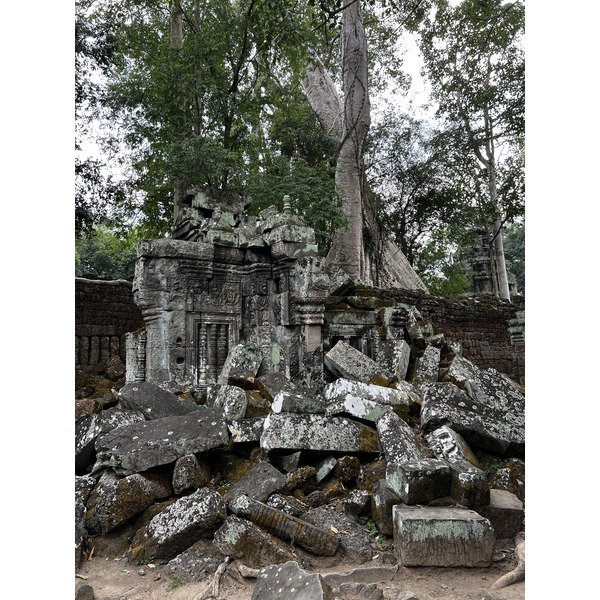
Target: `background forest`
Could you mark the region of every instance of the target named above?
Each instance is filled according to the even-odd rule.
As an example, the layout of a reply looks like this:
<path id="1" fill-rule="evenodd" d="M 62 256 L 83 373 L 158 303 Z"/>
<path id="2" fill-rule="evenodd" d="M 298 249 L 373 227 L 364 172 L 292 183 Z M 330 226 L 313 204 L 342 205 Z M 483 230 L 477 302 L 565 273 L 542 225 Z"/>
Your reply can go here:
<path id="1" fill-rule="evenodd" d="M 340 148 L 331 132 L 324 129 L 307 90 L 307 74 L 317 66 L 341 89 L 340 20 L 348 2 L 309 0 L 78 0 L 75 5 L 76 79 L 76 274 L 115 278 L 133 276 L 136 242 L 141 238 L 170 236 L 178 194 L 189 184 L 204 184 L 249 195 L 253 214 L 272 204 L 280 206 L 285 193 L 292 197 L 295 210 L 315 229 L 321 253 L 328 254 L 334 230 L 346 224 L 334 171 Z M 469 287 L 469 272 L 465 257 L 473 243 L 474 229 L 487 228 L 492 252 L 515 275 L 519 292 L 524 294 L 524 3 L 495 0 L 362 0 L 362 7 L 369 62 L 368 83 L 372 120 L 364 148 L 364 173 L 380 224 L 404 253 L 431 292 L 457 298 Z M 422 77 L 412 82 L 407 51 L 416 46 L 422 61 Z M 425 86 L 429 97 L 424 105 L 414 85 Z M 373 234 L 364 231 L 365 247 Z"/>

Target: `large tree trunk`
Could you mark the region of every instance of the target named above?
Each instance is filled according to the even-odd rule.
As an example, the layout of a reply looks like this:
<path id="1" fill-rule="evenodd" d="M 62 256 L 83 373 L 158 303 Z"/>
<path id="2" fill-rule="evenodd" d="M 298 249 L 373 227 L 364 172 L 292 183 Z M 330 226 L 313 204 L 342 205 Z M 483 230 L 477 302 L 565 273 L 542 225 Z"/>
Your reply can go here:
<path id="1" fill-rule="evenodd" d="M 358 0 L 345 8 L 342 17 L 342 54 L 343 100 L 341 100 L 333 82 L 318 57 L 314 57 L 312 62 L 307 68 L 302 87 L 324 131 L 340 144 L 336 169 L 336 183 L 344 199 L 343 208 L 350 222 L 347 228 L 336 231 L 331 249 L 327 257 L 327 266 L 331 269 L 339 268 L 355 280 L 383 287 L 397 287 L 426 290 L 425 286 L 400 250 L 380 226 L 364 174 L 364 144 L 370 125 L 370 105 L 368 92 L 367 47 L 360 2 Z M 370 243 L 365 253 L 364 230 L 369 230 Z"/>
<path id="2" fill-rule="evenodd" d="M 181 55 L 183 44 L 183 14 L 179 2 L 173 0 L 170 7 L 171 11 L 170 52 L 172 56 L 175 60 L 179 60 Z M 175 227 L 183 202 L 185 186 L 184 182 L 178 180 L 174 182 L 174 195 L 173 226 Z M 178 117 L 179 121 L 178 126 L 183 130 L 185 118 L 184 93 L 180 90 L 181 93 L 179 102 L 180 114 Z"/>
<path id="3" fill-rule="evenodd" d="M 497 184 L 495 174 L 495 166 L 492 162 L 488 168 L 488 181 L 490 197 L 494 212 L 494 218 L 492 252 L 496 269 L 496 273 L 499 297 L 510 301 L 510 295 L 507 270 L 506 266 L 501 228 L 502 222 L 499 212 L 497 193 Z"/>
<path id="4" fill-rule="evenodd" d="M 336 184 L 345 197 L 343 207 L 348 219 L 348 227 L 335 232 L 333 243 L 326 260 L 327 266 L 343 269 L 352 279 L 370 282 L 366 266 L 363 239 L 363 154 L 364 144 L 370 125 L 370 105 L 368 91 L 366 36 L 363 25 L 361 5 L 358 0 L 343 10 L 341 40 L 343 92 L 342 139 L 336 167 Z"/>
<path id="5" fill-rule="evenodd" d="M 502 235 L 501 231 L 502 223 L 498 201 L 496 163 L 493 141 L 493 124 L 486 106 L 484 112 L 485 128 L 487 133 L 486 154 L 487 161 L 485 163 L 488 176 L 488 186 L 490 198 L 494 216 L 493 237 L 493 254 L 496 271 L 499 298 L 510 300 L 510 296 L 507 272 L 504 254 Z"/>

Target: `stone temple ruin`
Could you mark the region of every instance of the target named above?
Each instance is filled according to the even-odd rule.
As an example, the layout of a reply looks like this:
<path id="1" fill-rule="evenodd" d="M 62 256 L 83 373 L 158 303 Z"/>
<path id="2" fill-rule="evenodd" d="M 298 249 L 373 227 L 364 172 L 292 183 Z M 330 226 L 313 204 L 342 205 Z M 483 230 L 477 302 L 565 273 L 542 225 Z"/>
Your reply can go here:
<path id="1" fill-rule="evenodd" d="M 176 226 L 174 239 L 143 241 L 138 248 L 138 267 L 134 284 L 134 299 L 142 311 L 146 325 L 145 332 L 131 340 L 127 363 L 131 365 L 131 380 L 186 385 L 205 392 L 209 385 L 227 381 L 221 375 L 229 353 L 240 343 L 261 358 L 261 373 L 281 372 L 293 380 L 320 381 L 323 377 L 321 331 L 330 280 L 323 270 L 323 260 L 319 257 L 313 231 L 286 205 L 281 214 L 273 206 L 254 218 L 244 216 L 247 205 L 243 198 L 233 194 L 219 194 L 216 200 L 201 189 L 190 195 Z"/>
<path id="2" fill-rule="evenodd" d="M 312 232 L 286 201 L 282 213 L 272 206 L 255 217 L 247 217 L 245 198 L 198 188 L 190 191 L 176 224 L 174 238 L 140 242 L 133 293 L 146 327 L 127 335 L 126 374 L 119 386 L 77 419 L 76 431 L 76 568 L 94 546 L 97 555 L 111 555 L 107 537 L 122 536 L 118 552 L 133 561 L 161 560 L 184 578 L 202 580 L 231 558 L 251 569 L 260 569 L 253 598 L 270 599 L 269 577 L 280 577 L 269 565 L 286 563 L 286 570 L 314 567 L 316 559 L 334 564 L 376 562 L 391 578 L 399 566 L 489 567 L 498 541 L 514 539 L 524 526 L 524 389 L 495 368 L 480 369 L 466 357 L 460 344 L 447 338 L 392 290 L 377 290 L 326 271 Z M 314 597 L 351 598 L 336 578 L 319 578 Z M 383 591 L 363 586 L 361 597 L 382 598 Z M 378 530 L 377 543 L 366 530 L 365 521 Z"/>

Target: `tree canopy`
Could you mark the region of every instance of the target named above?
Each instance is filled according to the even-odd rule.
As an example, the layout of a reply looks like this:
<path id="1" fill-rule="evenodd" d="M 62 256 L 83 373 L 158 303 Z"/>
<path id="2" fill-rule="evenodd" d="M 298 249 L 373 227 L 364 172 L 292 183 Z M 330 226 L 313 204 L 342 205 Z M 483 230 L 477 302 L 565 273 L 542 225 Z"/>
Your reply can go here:
<path id="1" fill-rule="evenodd" d="M 495 285 L 501 298 L 510 298 L 501 231 L 504 224 L 523 213 L 523 184 L 522 171 L 524 127 L 524 54 L 522 44 L 524 32 L 524 6 L 521 1 L 507 2 L 500 0 L 466 0 L 454 6 L 447 0 L 434 0 L 431 11 L 424 20 L 421 30 L 420 46 L 425 62 L 425 73 L 432 86 L 433 97 L 438 104 L 438 111 L 457 131 L 456 139 L 466 151 L 474 154 L 486 176 L 487 186 L 481 187 L 483 214 L 490 224 L 490 242 Z"/>
<path id="2" fill-rule="evenodd" d="M 318 63 L 330 79 L 333 92 L 348 101 L 351 94 L 343 88 L 344 68 L 340 38 L 343 17 L 355 2 L 312 0 L 76 0 L 76 147 L 86 135 L 96 138 L 109 160 L 82 158 L 76 160 L 76 231 L 79 237 L 105 235 L 104 223 L 120 238 L 135 226 L 135 236 L 158 237 L 170 234 L 183 188 L 196 183 L 250 195 L 254 213 L 291 195 L 297 210 L 315 230 L 321 251 L 326 255 L 337 231 L 349 224 L 340 183 L 340 152 L 344 152 L 342 129 L 324 125 L 323 115 L 306 92 L 307 68 Z M 366 138 L 366 159 L 356 180 L 366 194 L 369 213 L 359 231 L 362 245 L 376 244 L 383 230 L 396 243 L 433 291 L 439 281 L 455 278 L 444 293 L 459 293 L 458 261 L 451 257 L 468 243 L 468 230 L 474 226 L 489 225 L 492 244 L 503 237 L 498 232 L 523 214 L 523 60 L 520 42 L 523 32 L 523 3 L 494 0 L 465 0 L 456 7 L 445 0 L 359 0 L 367 38 L 368 78 L 363 81 L 372 96 L 391 86 L 407 92 L 409 80 L 402 68 L 400 39 L 409 30 L 418 36 L 439 117 L 433 123 L 396 111 L 387 112 Z"/>

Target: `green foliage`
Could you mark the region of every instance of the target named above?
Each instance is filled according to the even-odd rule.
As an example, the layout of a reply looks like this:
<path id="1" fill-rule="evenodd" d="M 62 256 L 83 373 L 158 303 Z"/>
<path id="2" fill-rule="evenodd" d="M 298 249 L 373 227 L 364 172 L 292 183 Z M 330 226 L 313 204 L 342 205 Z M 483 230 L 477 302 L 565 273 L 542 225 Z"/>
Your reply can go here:
<path id="1" fill-rule="evenodd" d="M 446 0 L 435 0 L 421 27 L 420 47 L 423 54 L 426 74 L 432 89 L 432 97 L 438 104 L 438 116 L 445 118 L 449 124 L 456 150 L 462 148 L 464 155 L 477 159 L 479 170 L 470 166 L 464 173 L 471 173 L 471 188 L 480 213 L 473 226 L 486 226 L 496 233 L 502 225 L 518 220 L 524 213 L 524 56 L 522 44 L 524 29 L 524 4 L 519 0 L 507 4 L 502 0 L 464 0 L 457 5 Z M 499 289 L 500 295 L 508 294 L 508 289 Z M 499 273 L 499 284 L 503 281 Z"/>
<path id="2" fill-rule="evenodd" d="M 511 225 L 505 229 L 503 240 L 505 255 L 508 270 L 515 276 L 517 285 L 518 294 L 525 294 L 525 227 L 524 222 L 518 222 Z"/>
<path id="3" fill-rule="evenodd" d="M 480 170 L 457 149 L 454 130 L 435 129 L 434 125 L 391 110 L 387 112 L 379 125 L 373 128 L 367 153 L 368 176 L 377 196 L 377 204 L 382 222 L 432 293 L 452 297 L 459 297 L 468 286 L 468 276 L 454 259 L 455 252 L 469 245 L 469 231 L 481 218 L 477 202 L 478 194 L 474 182 L 479 182 Z"/>
<path id="4" fill-rule="evenodd" d="M 298 86 L 311 52 L 319 53 L 336 78 L 340 65 L 337 39 L 343 2 L 280 0 L 257 1 L 253 0 L 185 0 L 175 3 L 153 0 L 78 0 L 76 13 L 78 108 L 94 106 L 93 119 L 108 124 L 97 137 L 113 163 L 128 177 L 117 186 L 106 174 L 106 165 L 88 164 L 78 170 L 78 232 L 108 218 L 116 228 L 131 222 L 163 236 L 172 224 L 175 185 L 199 184 L 251 194 L 255 201 L 254 208 L 280 202 L 284 192 L 295 198 L 299 210 L 316 230 L 323 253 L 329 247 L 333 230 L 345 222 L 332 178 L 336 149 L 330 138 L 324 134 Z M 367 0 L 364 4 L 370 32 L 370 60 L 374 84 L 384 86 L 386 72 L 401 80 L 393 49 L 397 47 L 399 21 L 416 23 L 422 14 L 420 1 Z M 171 36 L 172 6 L 182 8 L 181 41 Z M 99 73 L 105 77 L 101 84 L 92 83 Z"/>
<path id="5" fill-rule="evenodd" d="M 291 199 L 293 210 L 302 217 L 308 226 L 314 228 L 316 240 L 321 254 L 325 255 L 331 245 L 335 229 L 346 225 L 347 220 L 342 210 L 342 201 L 335 188 L 334 168 L 320 164 L 312 167 L 303 158 L 291 158 L 282 155 L 276 156 L 265 162 L 263 171 L 250 176 L 246 189 L 253 201 L 249 212 L 255 214 L 271 205 L 276 205 L 280 211 L 283 207 L 283 196 L 287 194 Z"/>
<path id="6" fill-rule="evenodd" d="M 470 283 L 470 276 L 460 259 L 470 245 L 470 233 L 468 229 L 452 233 L 452 227 L 442 227 L 434 233 L 417 257 L 414 267 L 431 294 L 451 298 L 458 298 L 466 292 Z"/>
<path id="7" fill-rule="evenodd" d="M 424 21 L 420 45 L 425 61 L 427 76 L 433 88 L 433 95 L 439 104 L 440 112 L 461 123 L 468 121 L 472 136 L 472 146 L 483 146 L 487 141 L 496 142 L 513 139 L 522 135 L 524 131 L 524 57 L 521 43 L 524 30 L 524 4 L 518 0 L 511 3 L 505 3 L 501 0 L 466 0 L 453 7 L 447 0 L 435 0 L 434 9 Z M 486 113 L 490 117 L 492 124 L 486 123 Z"/>
<path id="8" fill-rule="evenodd" d="M 104 225 L 99 225 L 76 238 L 75 257 L 75 276 L 93 276 L 103 278 L 115 279 L 132 277 L 135 271 L 136 251 L 136 244 L 143 237 L 139 231 L 133 231 L 126 235 L 117 233 Z"/>
<path id="9" fill-rule="evenodd" d="M 183 579 L 176 575 L 171 576 L 171 577 L 169 581 L 168 588 L 170 590 L 175 589 L 183 584 Z"/>
<path id="10" fill-rule="evenodd" d="M 376 524 L 370 517 L 366 516 L 359 517 L 364 523 L 365 526 L 369 532 L 371 536 L 375 537 L 379 535 L 379 531 L 377 526 Z"/>

